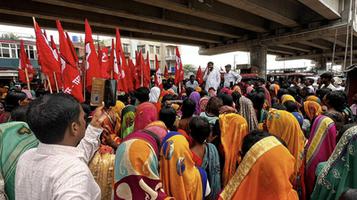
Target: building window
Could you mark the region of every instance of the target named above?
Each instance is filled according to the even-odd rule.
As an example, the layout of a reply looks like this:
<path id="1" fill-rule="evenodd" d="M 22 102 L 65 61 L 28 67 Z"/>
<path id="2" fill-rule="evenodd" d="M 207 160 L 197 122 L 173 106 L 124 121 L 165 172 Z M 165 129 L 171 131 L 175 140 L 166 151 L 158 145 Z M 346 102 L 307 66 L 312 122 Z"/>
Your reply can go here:
<path id="1" fill-rule="evenodd" d="M 1 57 L 5 58 L 9 58 L 11 57 L 10 52 L 10 45 L 6 43 L 2 43 L 0 47 L 1 47 Z"/>
<path id="2" fill-rule="evenodd" d="M 154 54 L 154 46 L 153 45 L 149 45 L 149 49 L 150 53 Z"/>
<path id="3" fill-rule="evenodd" d="M 130 53 L 129 50 L 129 44 L 125 44 L 124 42 L 123 47 L 124 53 Z"/>
<path id="4" fill-rule="evenodd" d="M 137 48 L 138 53 L 140 50 L 142 53 L 146 53 L 145 46 L 146 45 L 138 45 Z"/>
<path id="5" fill-rule="evenodd" d="M 168 56 L 173 56 L 174 54 L 174 48 L 167 48 L 166 51 L 167 49 L 166 54 Z"/>
<path id="6" fill-rule="evenodd" d="M 154 60 L 150 60 L 150 67 L 151 69 L 155 69 L 154 62 Z"/>
<path id="7" fill-rule="evenodd" d="M 160 54 L 160 46 L 156 46 L 156 54 Z"/>
<path id="8" fill-rule="evenodd" d="M 18 58 L 17 50 L 16 45 L 17 44 L 10 44 L 11 50 L 11 57 L 14 58 Z"/>
<path id="9" fill-rule="evenodd" d="M 33 46 L 29 46 L 29 51 L 28 55 L 29 59 L 35 59 L 35 54 L 34 47 Z"/>

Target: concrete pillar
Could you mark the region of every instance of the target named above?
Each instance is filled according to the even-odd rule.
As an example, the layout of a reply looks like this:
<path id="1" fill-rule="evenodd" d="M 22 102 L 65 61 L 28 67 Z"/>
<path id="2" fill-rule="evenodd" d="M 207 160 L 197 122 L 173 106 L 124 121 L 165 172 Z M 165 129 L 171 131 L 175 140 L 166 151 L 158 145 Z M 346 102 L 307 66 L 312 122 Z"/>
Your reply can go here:
<path id="1" fill-rule="evenodd" d="M 320 71 L 327 71 L 327 61 L 325 57 L 321 57 L 317 59 L 316 62 L 316 68 Z"/>
<path id="2" fill-rule="evenodd" d="M 256 73 L 261 77 L 265 79 L 266 79 L 266 75 L 267 59 L 267 48 L 263 46 L 253 46 L 250 50 L 250 61 L 251 69 L 252 73 Z"/>

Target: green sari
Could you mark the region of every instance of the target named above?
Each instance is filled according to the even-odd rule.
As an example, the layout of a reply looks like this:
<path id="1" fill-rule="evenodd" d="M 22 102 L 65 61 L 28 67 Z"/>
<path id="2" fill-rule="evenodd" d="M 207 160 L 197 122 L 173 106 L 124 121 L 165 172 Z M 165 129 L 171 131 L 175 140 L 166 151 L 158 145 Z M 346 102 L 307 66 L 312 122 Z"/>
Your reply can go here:
<path id="1" fill-rule="evenodd" d="M 8 197 L 8 199 L 13 200 L 15 199 L 15 174 L 17 162 L 20 156 L 26 151 L 30 149 L 38 146 L 38 141 L 28 126 L 25 122 L 7 122 L 9 123 L 0 124 L 0 170 L 1 174 L 4 179 L 5 187 L 5 191 Z"/>
<path id="2" fill-rule="evenodd" d="M 134 128 L 134 124 L 135 114 L 136 109 L 135 106 L 129 105 L 122 110 L 122 115 L 121 134 L 121 138 L 123 139 L 128 135 L 133 132 Z"/>
<path id="3" fill-rule="evenodd" d="M 357 188 L 357 126 L 354 126 L 347 130 L 342 136 L 335 149 L 323 168 L 317 179 L 317 181 L 313 192 L 310 199 L 319 200 L 337 200 L 341 195 L 345 191 L 350 188 Z"/>

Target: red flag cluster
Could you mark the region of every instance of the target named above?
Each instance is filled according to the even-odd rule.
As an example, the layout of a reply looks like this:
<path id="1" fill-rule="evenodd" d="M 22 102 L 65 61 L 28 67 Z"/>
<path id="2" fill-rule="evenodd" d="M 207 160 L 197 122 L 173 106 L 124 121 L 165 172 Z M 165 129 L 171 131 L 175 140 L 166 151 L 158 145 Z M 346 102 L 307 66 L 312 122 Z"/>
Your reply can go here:
<path id="1" fill-rule="evenodd" d="M 38 61 L 42 71 L 46 76 L 47 81 L 50 88 L 56 88 L 57 92 L 61 90 L 74 96 L 80 102 L 84 102 L 84 88 L 90 90 L 93 78 L 110 78 L 118 81 L 118 91 L 129 92 L 141 87 L 150 87 L 151 81 L 151 71 L 150 66 L 149 53 L 146 54 L 146 59 L 144 59 L 145 52 L 136 52 L 136 58 L 135 63 L 130 59 L 126 59 L 122 46 L 120 33 L 118 27 L 116 30 L 116 41 L 112 40 L 112 46 L 110 51 L 108 48 L 101 48 L 98 44 L 98 53 L 95 48 L 91 28 L 87 20 L 85 20 L 85 53 L 84 66 L 79 66 L 79 60 L 74 47 L 68 33 L 64 31 L 59 20 L 56 21 L 59 37 L 59 47 L 58 49 L 51 36 L 50 42 L 45 34 L 34 19 L 34 26 L 36 37 L 36 43 L 38 55 Z M 20 81 L 25 83 L 31 81 L 34 71 L 24 49 L 23 41 L 21 43 L 19 73 L 19 77 Z M 154 84 L 162 88 L 162 76 L 168 79 L 168 70 L 166 65 L 164 74 L 162 74 L 157 56 L 155 56 L 154 71 Z M 176 47 L 176 66 L 175 83 L 177 84 L 184 79 L 181 57 L 178 50 Z"/>

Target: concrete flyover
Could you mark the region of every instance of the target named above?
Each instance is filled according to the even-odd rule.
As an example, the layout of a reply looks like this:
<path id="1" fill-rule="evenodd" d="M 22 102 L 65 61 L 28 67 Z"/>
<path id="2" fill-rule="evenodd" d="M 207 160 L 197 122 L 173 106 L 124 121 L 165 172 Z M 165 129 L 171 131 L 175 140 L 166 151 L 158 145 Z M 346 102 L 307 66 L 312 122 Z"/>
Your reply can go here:
<path id="1" fill-rule="evenodd" d="M 346 59 L 353 61 L 357 59 L 356 44 L 356 31 L 350 28 L 353 21 L 356 28 L 356 5 L 355 0 L 204 0 L 100 0 L 13 0 L 9 1 L 0 1 L 0 22 L 5 23 L 32 26 L 32 16 L 36 17 L 42 27 L 55 28 L 55 19 L 61 19 L 65 30 L 84 31 L 83 22 L 86 17 L 92 25 L 93 32 L 108 35 L 114 35 L 113 27 L 120 27 L 123 36 L 136 38 L 180 43 L 200 46 L 200 54 L 209 55 L 240 50 L 251 51 L 251 64 L 259 69 L 259 73 L 265 75 L 266 61 L 266 54 L 276 54 L 278 60 L 284 60 L 306 58 L 322 62 L 321 66 L 325 67 L 327 61 L 342 62 Z M 351 38 L 354 47 L 351 52 Z"/>

